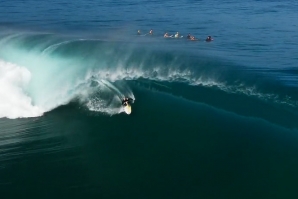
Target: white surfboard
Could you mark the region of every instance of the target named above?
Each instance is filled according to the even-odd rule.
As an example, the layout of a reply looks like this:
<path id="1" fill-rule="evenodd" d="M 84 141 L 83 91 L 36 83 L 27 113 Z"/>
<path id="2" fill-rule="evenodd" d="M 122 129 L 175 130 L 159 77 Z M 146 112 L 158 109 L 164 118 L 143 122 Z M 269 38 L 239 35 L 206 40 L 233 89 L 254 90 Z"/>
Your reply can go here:
<path id="1" fill-rule="evenodd" d="M 131 115 L 131 105 L 127 104 L 129 105 L 124 106 L 124 109 L 125 113 L 129 115 L 130 113 Z"/>
<path id="2" fill-rule="evenodd" d="M 179 38 L 183 38 L 183 36 L 177 35 L 179 36 L 174 35 L 176 36 L 171 35 L 174 36 L 172 38 L 178 39 Z"/>

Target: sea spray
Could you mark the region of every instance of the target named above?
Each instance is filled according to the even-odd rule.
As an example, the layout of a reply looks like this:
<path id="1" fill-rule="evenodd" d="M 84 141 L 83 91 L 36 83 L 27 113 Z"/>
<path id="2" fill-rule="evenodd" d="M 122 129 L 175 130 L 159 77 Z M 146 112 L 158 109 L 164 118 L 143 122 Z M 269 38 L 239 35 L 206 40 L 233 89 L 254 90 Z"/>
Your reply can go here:
<path id="1" fill-rule="evenodd" d="M 31 74 L 26 68 L 9 63 L 0 60 L 0 118 L 5 117 L 13 119 L 13 118 L 26 117 L 36 117 L 42 115 L 44 111 L 40 106 L 36 106 L 32 103 L 32 99 L 28 96 L 26 92 L 27 86 L 31 79 Z"/>

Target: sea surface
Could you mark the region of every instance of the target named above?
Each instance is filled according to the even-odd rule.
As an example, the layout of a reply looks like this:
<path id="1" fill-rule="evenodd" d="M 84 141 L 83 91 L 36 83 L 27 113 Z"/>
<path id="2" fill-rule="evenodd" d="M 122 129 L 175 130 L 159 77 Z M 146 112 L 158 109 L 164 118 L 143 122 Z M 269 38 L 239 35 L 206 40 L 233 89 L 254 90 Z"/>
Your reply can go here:
<path id="1" fill-rule="evenodd" d="M 298 0 L 277 1 L 273 0 L 167 0 L 163 1 L 151 0 L 51 0 L 0 0 L 0 198 L 78 198 L 129 199 L 298 199 Z M 125 114 L 120 101 L 124 96 L 134 99 L 131 115 Z M 172 35 L 179 31 L 182 38 L 163 38 L 165 31 Z M 194 35 L 199 41 L 186 40 L 187 33 Z M 213 42 L 204 42 L 208 34 L 214 38 Z M 148 34 L 151 28 L 154 35 Z M 139 29 L 142 35 L 136 35 Z"/>

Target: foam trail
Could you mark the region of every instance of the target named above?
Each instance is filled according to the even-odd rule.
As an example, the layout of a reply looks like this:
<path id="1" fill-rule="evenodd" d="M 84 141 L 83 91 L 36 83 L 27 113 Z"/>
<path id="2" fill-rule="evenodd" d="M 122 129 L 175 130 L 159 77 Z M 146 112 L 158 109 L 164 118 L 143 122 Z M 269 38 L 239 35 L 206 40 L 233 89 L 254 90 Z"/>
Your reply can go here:
<path id="1" fill-rule="evenodd" d="M 78 96 L 82 104 L 85 104 L 87 108 L 91 111 L 104 113 L 110 115 L 118 114 L 124 111 L 122 106 L 121 101 L 124 97 L 129 97 L 135 100 L 135 98 L 130 89 L 126 87 L 124 81 L 118 82 L 121 85 L 116 86 L 117 82 L 111 83 L 104 79 L 96 78 L 95 76 L 91 76 L 89 80 L 90 82 L 88 88 L 85 92 L 81 92 Z"/>
<path id="2" fill-rule="evenodd" d="M 133 94 L 131 93 L 133 92 L 129 92 L 127 96 L 126 96 L 122 93 L 121 93 L 119 89 L 114 86 L 114 85 L 109 82 L 105 80 L 101 80 L 101 84 L 102 83 L 109 88 L 117 93 L 119 98 L 122 99 L 125 97 L 129 97 L 133 99 L 134 101 L 135 99 L 135 98 Z"/>
<path id="3" fill-rule="evenodd" d="M 22 67 L 9 63 L 0 60 L 0 114 L 0 118 L 6 117 L 12 119 L 22 117 L 35 117 L 43 115 L 44 110 L 41 108 L 32 104 L 32 99 L 26 94 L 25 89 L 26 91 L 26 86 L 29 82 L 31 78 L 31 74 L 26 68 Z"/>
<path id="4" fill-rule="evenodd" d="M 45 54 L 53 51 L 57 48 L 62 45 L 67 44 L 71 42 L 74 42 L 72 41 L 64 41 L 56 44 L 52 44 L 54 45 L 49 46 L 42 51 L 43 56 Z"/>

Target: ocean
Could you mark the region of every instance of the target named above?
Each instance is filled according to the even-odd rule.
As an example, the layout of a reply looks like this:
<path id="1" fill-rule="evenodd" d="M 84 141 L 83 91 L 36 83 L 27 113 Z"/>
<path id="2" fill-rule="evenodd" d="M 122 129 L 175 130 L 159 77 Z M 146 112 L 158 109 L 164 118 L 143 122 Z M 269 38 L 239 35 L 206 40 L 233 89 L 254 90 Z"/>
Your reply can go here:
<path id="1" fill-rule="evenodd" d="M 222 0 L 183 0 L 179 1 L 133 0 L 70 1 L 20 0 L 1 0 L 0 5 L 0 198 L 42 198 L 173 199 L 298 199 L 298 29 L 298 2 L 294 0 L 277 1 L 273 0 Z M 134 99 L 130 116 L 124 113 L 121 101 L 125 96 Z M 163 38 L 166 31 L 170 36 L 179 32 L 182 38 Z M 200 40 L 192 41 L 185 39 L 189 33 Z M 204 41 L 209 34 L 213 39 L 212 43 Z M 153 35 L 148 34 L 152 28 Z"/>

